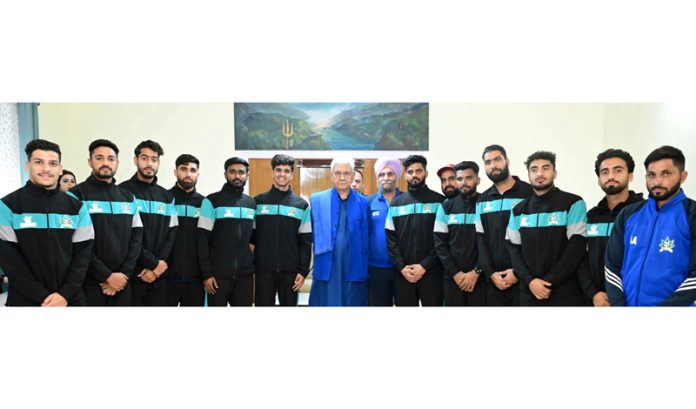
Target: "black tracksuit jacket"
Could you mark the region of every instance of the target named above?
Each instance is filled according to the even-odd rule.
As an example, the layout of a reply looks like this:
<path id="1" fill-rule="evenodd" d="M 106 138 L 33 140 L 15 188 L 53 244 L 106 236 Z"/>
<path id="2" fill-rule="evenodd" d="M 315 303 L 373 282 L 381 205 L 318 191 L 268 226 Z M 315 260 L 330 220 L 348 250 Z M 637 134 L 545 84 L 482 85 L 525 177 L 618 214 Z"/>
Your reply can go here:
<path id="1" fill-rule="evenodd" d="M 529 285 L 534 278 L 540 278 L 551 283 L 552 293 L 551 297 L 581 297 L 577 272 L 585 253 L 586 206 L 580 197 L 554 187 L 541 197 L 534 194 L 513 208 L 508 229 L 508 246 L 514 271 L 524 284 L 520 286 L 522 293 L 532 297 Z"/>
<path id="2" fill-rule="evenodd" d="M 413 190 L 410 189 L 392 200 L 385 225 L 389 254 L 397 270 L 401 271 L 406 265 L 419 264 L 428 272 L 442 273 L 442 266 L 435 250 L 433 229 L 437 212 L 446 197 L 429 189 L 425 184 L 421 188 Z"/>
<path id="3" fill-rule="evenodd" d="M 8 277 L 9 285 L 7 305 L 39 306 L 49 294 L 57 292 L 67 300 L 70 306 L 85 300 L 81 288 L 85 278 L 91 255 L 94 231 L 88 211 L 79 200 L 57 189 L 47 190 L 28 181 L 25 186 L 4 197 L 0 205 L 0 266 Z"/>
<path id="4" fill-rule="evenodd" d="M 257 274 L 280 272 L 299 273 L 305 277 L 309 274 L 312 240 L 311 220 L 308 202 L 293 193 L 290 188 L 284 193 L 273 186 L 270 190 L 258 195 L 254 199 L 256 206 L 256 216 L 254 230 L 251 241 L 255 246 L 254 251 L 255 270 Z"/>
<path id="5" fill-rule="evenodd" d="M 514 175 L 515 184 L 502 195 L 498 191 L 494 185 L 482 193 L 478 197 L 476 222 L 478 257 L 479 266 L 488 280 L 494 272 L 503 271 L 513 267 L 505 240 L 511 209 L 518 203 L 530 197 L 533 193 L 531 186 Z"/>
<path id="6" fill-rule="evenodd" d="M 134 194 L 143 226 L 143 243 L 142 250 L 134 271 L 136 276 L 145 268 L 152 270 L 156 268 L 160 260 L 167 260 L 174 245 L 178 223 L 178 219 L 172 194 L 158 184 L 156 176 L 152 183 L 141 182 L 135 174 L 131 179 L 122 182 L 119 186 Z"/>
<path id="7" fill-rule="evenodd" d="M 477 241 L 475 225 L 477 194 L 469 198 L 460 193 L 459 195 L 442 203 L 442 207 L 437 213 L 434 229 L 434 240 L 437 253 L 444 268 L 445 277 L 452 279 L 459 271 L 468 272 L 477 267 Z M 482 275 L 479 279 L 486 279 Z"/>
<path id="8" fill-rule="evenodd" d="M 199 264 L 197 243 L 198 239 L 198 234 L 197 227 L 200 214 L 200 209 L 204 196 L 197 192 L 194 188 L 191 192 L 187 192 L 176 185 L 168 191 L 173 195 L 177 212 L 178 224 L 176 237 L 173 248 L 167 261 L 168 267 L 166 277 L 168 281 L 183 281 L 200 280 L 201 276 Z"/>
<path id="9" fill-rule="evenodd" d="M 221 191 L 212 194 L 203 200 L 198 225 L 198 243 L 200 268 L 203 280 L 212 277 L 218 279 L 231 279 L 240 276 L 252 275 L 254 270 L 254 257 L 249 247 L 255 217 L 256 207 L 254 199 L 243 193 L 243 189 L 236 188 L 226 182 Z"/>
<path id="10" fill-rule="evenodd" d="M 587 302 L 591 304 L 594 296 L 600 291 L 605 292 L 605 274 L 604 270 L 606 249 L 613 226 L 615 220 L 620 211 L 628 205 L 644 200 L 642 194 L 629 191 L 629 196 L 626 202 L 619 203 L 613 210 L 608 209 L 606 197 L 599 202 L 597 206 L 588 211 L 587 216 L 587 253 L 579 270 L 580 284 Z"/>
<path id="11" fill-rule="evenodd" d="M 90 214 L 95 232 L 95 237 L 92 255 L 85 281 L 85 285 L 96 285 L 105 282 L 113 272 L 120 272 L 131 278 L 142 249 L 142 240 L 143 230 L 134 195 L 130 192 L 115 184 L 115 180 L 110 183 L 102 182 L 90 174 L 87 180 L 74 187 L 70 192 L 83 202 Z"/>

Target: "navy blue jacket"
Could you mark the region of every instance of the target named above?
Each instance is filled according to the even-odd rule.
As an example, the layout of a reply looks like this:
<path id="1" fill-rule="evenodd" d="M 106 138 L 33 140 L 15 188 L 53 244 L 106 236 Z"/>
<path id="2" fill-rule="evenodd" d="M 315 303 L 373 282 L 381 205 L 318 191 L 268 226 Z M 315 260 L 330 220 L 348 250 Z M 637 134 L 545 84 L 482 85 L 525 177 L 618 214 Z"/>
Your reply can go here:
<path id="1" fill-rule="evenodd" d="M 390 205 L 386 200 L 381 192 L 377 192 L 369 197 L 370 207 L 369 230 L 369 250 L 368 265 L 373 267 L 384 268 L 395 268 L 392 262 L 388 252 L 386 233 L 384 228 Z M 395 198 L 401 195 L 401 191 L 397 188 L 395 194 Z"/>
<path id="2" fill-rule="evenodd" d="M 607 293 L 611 304 L 620 306 L 691 305 L 696 299 L 696 257 L 692 257 L 696 252 L 696 204 L 681 191 L 658 210 L 653 198 L 629 206 L 620 212 L 615 222 L 607 247 L 605 263 L 605 273 Z"/>

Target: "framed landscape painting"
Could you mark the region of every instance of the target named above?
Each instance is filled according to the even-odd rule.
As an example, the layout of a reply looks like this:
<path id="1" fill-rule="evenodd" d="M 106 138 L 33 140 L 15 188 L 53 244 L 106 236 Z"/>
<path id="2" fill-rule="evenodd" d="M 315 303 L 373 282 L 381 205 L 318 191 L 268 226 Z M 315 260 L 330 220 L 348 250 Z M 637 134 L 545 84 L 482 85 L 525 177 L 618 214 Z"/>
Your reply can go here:
<path id="1" fill-rule="evenodd" d="M 311 151 L 332 150 L 372 151 L 428 151 L 429 107 L 428 103 L 234 103 L 235 150 Z"/>

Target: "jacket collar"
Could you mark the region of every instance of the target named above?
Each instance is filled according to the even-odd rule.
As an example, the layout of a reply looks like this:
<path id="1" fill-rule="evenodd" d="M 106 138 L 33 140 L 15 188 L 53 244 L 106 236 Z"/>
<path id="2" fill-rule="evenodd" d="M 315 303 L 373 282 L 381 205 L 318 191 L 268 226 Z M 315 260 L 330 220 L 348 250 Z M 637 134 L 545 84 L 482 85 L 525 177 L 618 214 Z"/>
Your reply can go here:
<path id="1" fill-rule="evenodd" d="M 241 197 L 243 193 L 244 189 L 243 187 L 241 188 L 237 188 L 228 183 L 225 183 L 222 188 L 222 191 L 224 191 L 230 194 L 235 197 Z"/>
<path id="2" fill-rule="evenodd" d="M 152 186 L 156 185 L 158 180 L 157 176 L 154 176 L 153 181 L 150 183 L 141 181 L 137 176 L 137 171 L 130 180 L 134 181 L 134 182 L 143 186 Z"/>
<path id="3" fill-rule="evenodd" d="M 25 185 L 25 189 L 31 194 L 35 196 L 41 197 L 52 196 L 60 192 L 58 185 L 53 189 L 48 189 L 35 185 L 32 181 L 27 181 Z"/>
<path id="4" fill-rule="evenodd" d="M 95 174 L 91 174 L 86 180 L 88 182 L 96 186 L 103 187 L 114 186 L 116 183 L 116 179 L 112 177 L 112 181 L 109 183 L 103 181 L 98 179 L 93 175 Z"/>

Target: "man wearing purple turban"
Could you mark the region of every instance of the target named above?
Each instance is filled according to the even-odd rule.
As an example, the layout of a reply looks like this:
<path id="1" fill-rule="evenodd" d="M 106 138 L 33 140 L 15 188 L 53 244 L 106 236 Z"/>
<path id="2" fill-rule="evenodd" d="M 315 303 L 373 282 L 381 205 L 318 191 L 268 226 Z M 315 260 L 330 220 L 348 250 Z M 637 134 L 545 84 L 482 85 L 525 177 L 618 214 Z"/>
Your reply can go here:
<path id="1" fill-rule="evenodd" d="M 400 274 L 389 257 L 385 229 L 385 223 L 391 201 L 402 193 L 397 187 L 397 185 L 402 173 L 401 163 L 397 158 L 383 157 L 376 162 L 374 167 L 378 188 L 378 192 L 369 197 L 370 206 L 369 231 L 369 256 L 368 260 L 369 282 L 369 306 L 394 306 L 394 280 L 395 274 Z"/>

